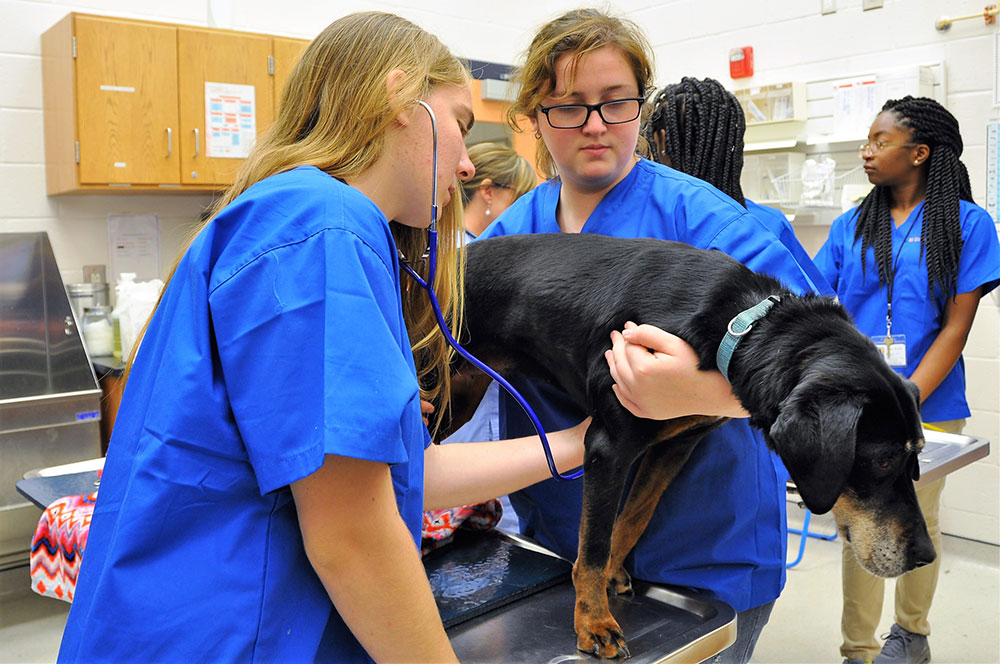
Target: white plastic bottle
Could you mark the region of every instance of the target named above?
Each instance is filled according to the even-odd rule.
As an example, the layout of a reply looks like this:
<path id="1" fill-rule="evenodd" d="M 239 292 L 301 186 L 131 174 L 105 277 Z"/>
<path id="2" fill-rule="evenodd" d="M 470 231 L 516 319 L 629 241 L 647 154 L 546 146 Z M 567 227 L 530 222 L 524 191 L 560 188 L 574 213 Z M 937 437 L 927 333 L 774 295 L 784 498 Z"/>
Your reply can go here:
<path id="1" fill-rule="evenodd" d="M 90 357 L 112 356 L 114 348 L 114 337 L 112 325 L 109 315 L 110 310 L 107 306 L 85 307 L 84 312 L 82 327 L 88 353 Z"/>
<path id="2" fill-rule="evenodd" d="M 116 295 L 116 304 L 111 317 L 117 321 L 119 342 L 119 353 L 122 358 L 128 357 L 133 341 L 130 311 L 135 287 L 136 273 L 121 273 L 120 278 L 115 287 Z"/>

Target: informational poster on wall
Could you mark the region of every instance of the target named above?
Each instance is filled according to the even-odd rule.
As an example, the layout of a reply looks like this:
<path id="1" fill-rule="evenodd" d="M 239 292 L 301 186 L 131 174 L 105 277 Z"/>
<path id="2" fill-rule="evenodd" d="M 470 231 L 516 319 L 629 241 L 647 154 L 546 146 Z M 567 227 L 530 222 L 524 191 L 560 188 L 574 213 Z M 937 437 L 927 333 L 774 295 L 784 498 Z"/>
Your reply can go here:
<path id="1" fill-rule="evenodd" d="M 248 85 L 205 82 L 206 141 L 206 155 L 211 158 L 246 158 L 255 139 L 256 113 L 254 86 Z"/>
<path id="2" fill-rule="evenodd" d="M 109 247 L 109 271 L 108 278 L 111 283 L 118 283 L 121 273 L 135 273 L 137 282 L 160 278 L 160 237 L 158 216 L 150 214 L 113 214 L 107 216 Z"/>
<path id="3" fill-rule="evenodd" d="M 986 199 L 986 208 L 995 223 L 1000 223 L 1000 120 L 992 120 L 987 123 L 987 176 Z"/>
<path id="4" fill-rule="evenodd" d="M 833 133 L 838 136 L 849 137 L 866 137 L 872 118 L 878 113 L 878 105 L 876 97 L 876 80 L 873 75 L 868 77 L 835 81 L 833 85 Z"/>

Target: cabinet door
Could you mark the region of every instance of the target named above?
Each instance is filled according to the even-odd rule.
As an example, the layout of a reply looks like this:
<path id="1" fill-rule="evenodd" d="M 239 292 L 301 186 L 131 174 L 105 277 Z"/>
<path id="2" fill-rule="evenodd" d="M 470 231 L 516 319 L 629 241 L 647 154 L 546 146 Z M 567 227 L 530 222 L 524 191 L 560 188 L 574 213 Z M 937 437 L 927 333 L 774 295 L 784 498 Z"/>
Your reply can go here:
<path id="1" fill-rule="evenodd" d="M 178 28 L 178 75 L 180 122 L 181 182 L 187 184 L 230 185 L 260 128 L 269 126 L 273 116 L 273 91 L 271 77 L 268 72 L 268 58 L 271 53 L 271 37 L 237 34 L 206 30 Z"/>
<path id="2" fill-rule="evenodd" d="M 277 116 L 283 90 L 289 75 L 305 49 L 309 45 L 310 41 L 275 37 L 272 46 L 274 61 L 274 75 L 273 79 L 275 116 Z"/>
<path id="3" fill-rule="evenodd" d="M 179 179 L 178 132 L 176 73 L 177 67 L 176 28 L 78 16 L 75 25 L 77 54 L 76 65 L 77 133 L 79 144 L 79 180 L 81 184 L 142 184 L 177 183 Z"/>

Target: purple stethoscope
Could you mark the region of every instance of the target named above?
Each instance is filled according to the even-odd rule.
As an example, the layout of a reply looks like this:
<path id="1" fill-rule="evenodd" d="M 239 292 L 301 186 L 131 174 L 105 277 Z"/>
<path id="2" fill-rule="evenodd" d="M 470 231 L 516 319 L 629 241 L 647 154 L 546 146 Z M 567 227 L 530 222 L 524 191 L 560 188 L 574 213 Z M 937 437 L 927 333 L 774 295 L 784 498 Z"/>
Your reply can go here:
<path id="1" fill-rule="evenodd" d="M 431 220 L 428 229 L 428 247 L 421 259 L 428 259 L 428 277 L 426 281 L 400 256 L 400 265 L 427 293 L 439 327 L 446 340 L 461 356 L 488 375 L 516 400 L 530 420 L 540 438 L 548 467 L 553 478 L 565 481 L 577 479 L 584 473 L 582 467 L 565 474 L 559 472 L 554 462 L 547 437 L 537 416 L 524 397 L 502 376 L 463 348 L 449 331 L 433 287 L 436 273 L 437 239 L 436 227 L 438 212 L 437 200 L 438 186 L 438 132 L 435 114 L 429 105 L 423 100 L 416 101 L 428 112 L 431 121 L 433 146 Z"/>

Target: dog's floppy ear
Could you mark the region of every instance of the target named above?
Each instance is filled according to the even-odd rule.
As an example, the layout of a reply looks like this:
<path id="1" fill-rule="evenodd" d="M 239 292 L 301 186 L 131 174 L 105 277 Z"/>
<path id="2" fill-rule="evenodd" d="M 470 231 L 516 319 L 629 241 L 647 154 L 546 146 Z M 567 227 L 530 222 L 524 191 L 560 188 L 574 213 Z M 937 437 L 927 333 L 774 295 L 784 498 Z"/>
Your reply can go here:
<path id="1" fill-rule="evenodd" d="M 772 445 L 786 466 L 807 508 L 815 514 L 823 514 L 829 511 L 843 490 L 854 463 L 857 427 L 863 404 L 861 396 L 857 394 L 847 394 L 821 381 L 808 379 L 797 386 L 781 406 L 780 413 L 767 434 Z"/>
<path id="2" fill-rule="evenodd" d="M 915 441 L 923 438 L 923 433 L 920 422 L 920 391 L 918 386 L 914 383 L 906 379 L 902 379 L 907 395 L 911 398 L 909 403 L 904 402 L 900 406 L 904 419 L 908 418 L 916 423 L 915 428 L 911 435 Z M 910 461 L 910 475 L 915 482 L 920 479 L 920 464 L 916 454 L 912 454 Z"/>

